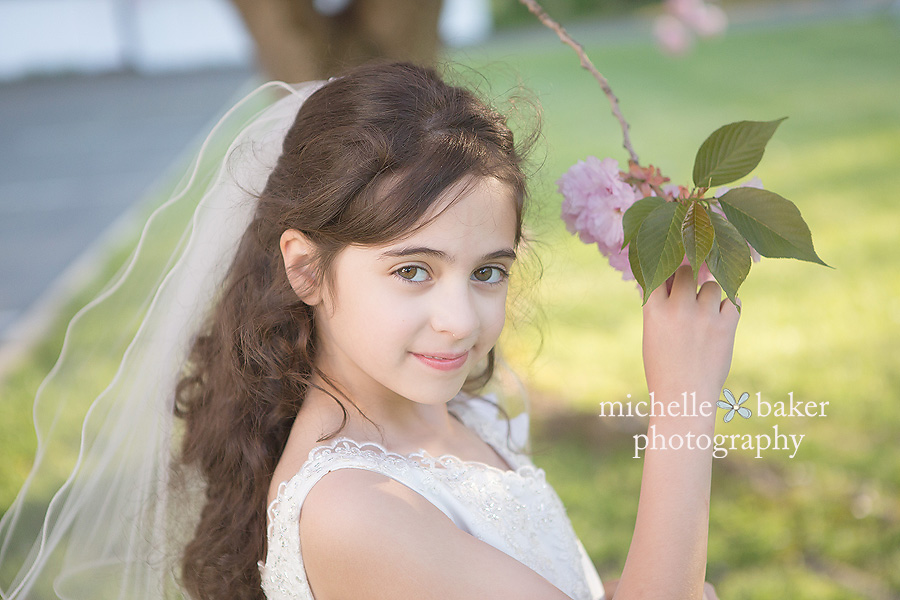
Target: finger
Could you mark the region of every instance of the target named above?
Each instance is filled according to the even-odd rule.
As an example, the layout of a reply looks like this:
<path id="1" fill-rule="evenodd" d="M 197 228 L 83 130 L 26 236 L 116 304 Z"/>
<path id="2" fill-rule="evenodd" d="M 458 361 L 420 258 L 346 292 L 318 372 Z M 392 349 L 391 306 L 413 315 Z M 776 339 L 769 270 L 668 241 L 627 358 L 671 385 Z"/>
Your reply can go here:
<path id="1" fill-rule="evenodd" d="M 647 301 L 644 306 L 645 310 L 661 304 L 665 302 L 669 295 L 664 284 L 652 291 Z"/>
<path id="2" fill-rule="evenodd" d="M 719 308 L 720 314 L 734 320 L 736 323 L 740 317 L 740 307 L 742 306 L 741 299 L 736 297 L 735 299 L 735 303 L 732 303 L 730 299 L 727 297 L 721 301 Z"/>
<path id="3" fill-rule="evenodd" d="M 692 268 L 688 265 L 682 265 L 675 271 L 674 282 L 673 281 L 671 296 L 677 296 L 681 298 L 689 297 L 693 299 L 696 297 L 697 289 L 696 284 L 693 278 L 693 273 Z"/>
<path id="4" fill-rule="evenodd" d="M 711 313 L 716 313 L 721 312 L 722 290 L 718 283 L 714 281 L 708 281 L 702 284 L 698 293 L 698 303 L 705 308 Z"/>

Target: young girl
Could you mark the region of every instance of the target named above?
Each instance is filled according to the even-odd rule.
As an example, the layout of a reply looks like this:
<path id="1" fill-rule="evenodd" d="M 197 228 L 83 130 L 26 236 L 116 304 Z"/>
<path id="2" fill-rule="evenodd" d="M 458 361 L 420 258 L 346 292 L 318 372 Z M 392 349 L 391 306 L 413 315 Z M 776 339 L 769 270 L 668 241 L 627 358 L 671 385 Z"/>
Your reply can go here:
<path id="1" fill-rule="evenodd" d="M 196 476 L 203 485 L 200 518 L 187 529 L 190 540 L 182 549 L 178 581 L 190 598 L 345 599 L 454 598 L 564 599 L 703 598 L 712 450 L 647 450 L 634 536 L 619 583 L 603 586 L 574 533 L 558 497 L 526 456 L 507 418 L 479 392 L 492 377 L 496 343 L 504 325 L 507 288 L 520 248 L 526 187 L 519 153 L 503 117 L 463 89 L 446 85 L 434 71 L 405 64 L 363 66 L 324 84 L 304 101 L 283 141 L 282 151 L 261 192 L 200 333 L 193 340 L 177 386 L 174 411 L 184 422 L 177 482 Z M 728 372 L 738 314 L 713 281 L 697 289 L 688 268 L 680 268 L 670 289 L 658 288 L 644 307 L 644 362 L 648 387 L 657 401 L 679 403 L 684 391 L 713 406 Z M 713 434 L 715 410 L 707 417 L 650 417 L 657 434 Z"/>

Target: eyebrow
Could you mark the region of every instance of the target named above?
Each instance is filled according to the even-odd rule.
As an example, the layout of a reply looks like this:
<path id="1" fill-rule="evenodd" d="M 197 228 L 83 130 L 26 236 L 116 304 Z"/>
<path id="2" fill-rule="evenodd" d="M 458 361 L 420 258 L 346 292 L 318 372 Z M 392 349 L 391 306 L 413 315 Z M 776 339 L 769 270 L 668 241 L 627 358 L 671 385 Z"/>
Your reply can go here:
<path id="1" fill-rule="evenodd" d="M 406 247 L 387 251 L 381 253 L 381 258 L 402 258 L 412 256 L 430 256 L 452 264 L 455 260 L 452 256 L 441 250 L 425 247 Z M 481 260 L 509 259 L 514 261 L 517 257 L 515 251 L 510 248 L 504 248 L 484 255 Z"/>

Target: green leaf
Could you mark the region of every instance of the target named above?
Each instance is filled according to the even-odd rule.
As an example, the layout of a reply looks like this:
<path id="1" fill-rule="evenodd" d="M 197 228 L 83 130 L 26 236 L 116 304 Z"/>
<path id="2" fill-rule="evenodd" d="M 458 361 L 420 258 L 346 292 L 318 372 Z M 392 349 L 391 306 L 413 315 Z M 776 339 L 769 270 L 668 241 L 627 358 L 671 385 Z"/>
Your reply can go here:
<path id="1" fill-rule="evenodd" d="M 732 182 L 750 173 L 760 163 L 767 143 L 785 117 L 774 121 L 763 122 L 751 121 L 742 121 L 726 125 L 718 129 L 706 139 L 700 147 L 696 156 L 693 172 L 694 186 L 707 188 Z"/>
<path id="2" fill-rule="evenodd" d="M 637 246 L 640 268 L 646 284 L 644 288 L 644 304 L 647 300 L 651 292 L 664 282 L 671 276 L 683 260 L 684 254 L 681 231 L 681 227 L 687 208 L 676 202 L 665 202 L 656 208 L 645 218 L 633 243 Z"/>
<path id="3" fill-rule="evenodd" d="M 739 288 L 749 272 L 751 265 L 751 258 L 749 248 L 746 241 L 735 227 L 723 217 L 717 213 L 710 211 L 709 214 L 715 235 L 706 263 L 710 271 L 732 302 L 736 304 L 736 296 Z"/>
<path id="4" fill-rule="evenodd" d="M 630 207 L 626 211 L 623 216 L 624 241 L 622 247 L 623 249 L 637 234 L 640 226 L 647 215 L 659 206 L 665 203 L 664 199 L 659 197 L 649 196 L 637 201 Z"/>
<path id="5" fill-rule="evenodd" d="M 810 231 L 796 206 L 790 201 L 772 192 L 753 188 L 736 188 L 729 191 L 718 200 L 728 219 L 734 226 L 761 255 L 772 258 L 794 258 L 827 266 L 815 252 Z"/>
<path id="6" fill-rule="evenodd" d="M 637 283 L 641 286 L 642 293 L 646 286 L 644 278 L 641 270 L 638 252 L 637 243 L 631 243 L 628 248 L 628 256 L 631 269 Z"/>
<path id="7" fill-rule="evenodd" d="M 688 207 L 682 226 L 682 241 L 685 249 L 685 253 L 692 267 L 694 280 L 696 281 L 700 267 L 706 259 L 712 246 L 715 234 L 708 211 L 700 202 L 695 201 Z"/>

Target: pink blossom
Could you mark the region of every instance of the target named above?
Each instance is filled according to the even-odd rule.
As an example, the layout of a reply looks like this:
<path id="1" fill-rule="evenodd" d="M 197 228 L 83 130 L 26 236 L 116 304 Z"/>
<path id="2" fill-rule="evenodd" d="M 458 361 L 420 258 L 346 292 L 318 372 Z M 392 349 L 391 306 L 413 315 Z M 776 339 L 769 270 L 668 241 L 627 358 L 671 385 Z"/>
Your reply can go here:
<path id="1" fill-rule="evenodd" d="M 684 54 L 693 46 L 693 37 L 691 33 L 683 23 L 678 19 L 671 15 L 662 15 L 654 22 L 654 34 L 661 49 L 668 54 L 679 56 Z"/>
<path id="2" fill-rule="evenodd" d="M 689 190 L 685 186 L 674 184 L 666 184 L 661 187 L 662 192 L 669 198 L 672 199 L 687 198 L 689 194 Z"/>
<path id="3" fill-rule="evenodd" d="M 704 37 L 710 37 L 722 34 L 727 26 L 727 17 L 722 9 L 717 6 L 711 5 L 704 0 L 666 0 L 664 6 L 665 14 L 657 17 L 654 28 L 655 36 L 659 45 L 665 52 L 676 55 L 684 54 L 692 46 L 694 34 Z"/>
<path id="4" fill-rule="evenodd" d="M 620 175 L 618 161 L 608 158 L 600 160 L 592 156 L 583 161 L 577 161 L 557 182 L 558 188 L 564 197 L 562 205 L 562 217 L 569 232 L 576 233 L 583 242 L 596 244 L 601 253 L 607 257 L 612 266 L 623 273 L 623 279 L 633 279 L 626 251 L 620 250 L 624 240 L 622 220 L 624 213 L 640 196 L 633 187 L 623 181 Z"/>
<path id="5" fill-rule="evenodd" d="M 608 255 L 607 258 L 611 266 L 622 273 L 622 279 L 626 281 L 635 279 L 631 269 L 628 254 L 628 248 L 617 251 Z"/>
<path id="6" fill-rule="evenodd" d="M 724 12 L 720 7 L 706 4 L 705 3 L 691 14 L 687 21 L 688 25 L 701 37 L 710 37 L 721 35 L 725 30 L 727 26 L 727 18 Z"/>
<path id="7" fill-rule="evenodd" d="M 748 245 L 750 252 L 751 258 L 753 262 L 760 262 L 762 257 L 759 252 L 748 243 Z"/>
<path id="8" fill-rule="evenodd" d="M 703 0 L 666 0 L 666 11 L 690 28 L 702 37 L 706 37 L 721 34 L 727 25 L 727 18 L 721 8 L 710 4 Z"/>

